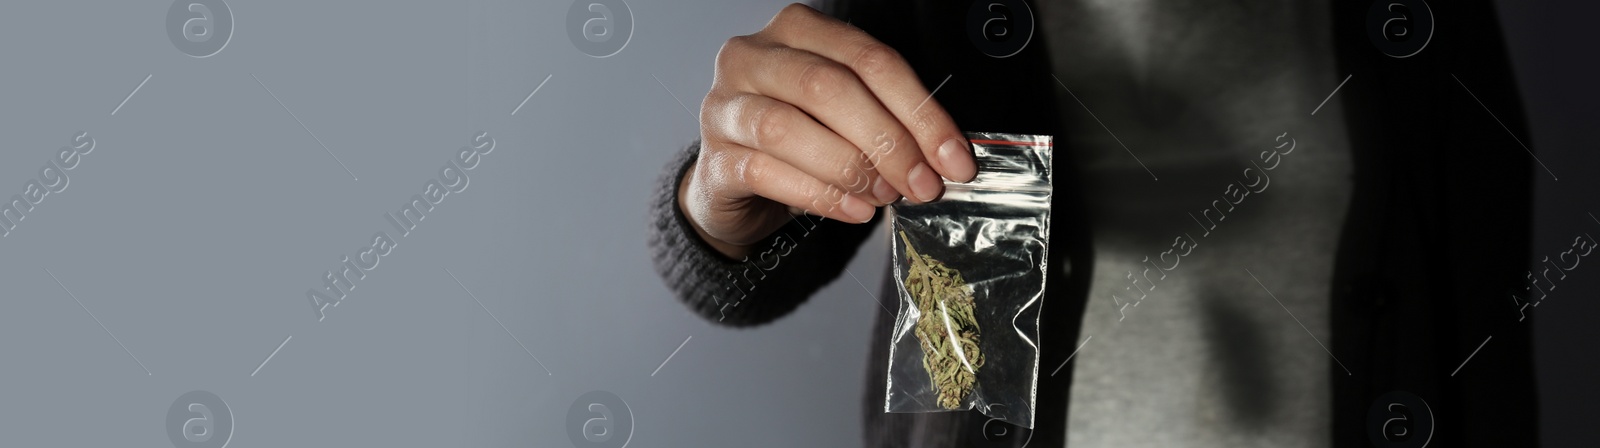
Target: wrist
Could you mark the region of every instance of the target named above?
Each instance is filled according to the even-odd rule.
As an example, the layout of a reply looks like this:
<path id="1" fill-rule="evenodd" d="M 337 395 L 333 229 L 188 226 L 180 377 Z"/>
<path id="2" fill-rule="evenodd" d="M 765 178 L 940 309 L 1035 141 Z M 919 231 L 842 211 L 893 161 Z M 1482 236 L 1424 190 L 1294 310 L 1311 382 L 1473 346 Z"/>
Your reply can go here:
<path id="1" fill-rule="evenodd" d="M 677 186 L 676 204 L 683 216 L 698 237 L 715 251 L 732 260 L 740 260 L 748 256 L 748 247 L 725 242 L 710 235 L 699 223 L 699 219 L 691 214 L 686 198 L 693 181 L 697 160 L 690 163 Z"/>

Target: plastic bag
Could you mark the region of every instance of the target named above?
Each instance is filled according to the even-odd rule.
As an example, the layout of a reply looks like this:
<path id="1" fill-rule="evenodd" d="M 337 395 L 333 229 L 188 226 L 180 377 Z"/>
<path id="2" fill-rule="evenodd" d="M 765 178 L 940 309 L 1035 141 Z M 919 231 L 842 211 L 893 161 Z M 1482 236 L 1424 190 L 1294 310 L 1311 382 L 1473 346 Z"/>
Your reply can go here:
<path id="1" fill-rule="evenodd" d="M 1051 136 L 988 133 L 968 133 L 978 169 L 977 177 L 969 183 L 946 182 L 944 196 L 931 203 L 913 204 L 903 200 L 891 205 L 893 262 L 900 305 L 891 338 L 885 412 L 933 412 L 977 409 L 987 416 L 1032 429 L 1040 359 L 1038 344 L 1040 310 L 1045 282 L 1051 195 Z"/>

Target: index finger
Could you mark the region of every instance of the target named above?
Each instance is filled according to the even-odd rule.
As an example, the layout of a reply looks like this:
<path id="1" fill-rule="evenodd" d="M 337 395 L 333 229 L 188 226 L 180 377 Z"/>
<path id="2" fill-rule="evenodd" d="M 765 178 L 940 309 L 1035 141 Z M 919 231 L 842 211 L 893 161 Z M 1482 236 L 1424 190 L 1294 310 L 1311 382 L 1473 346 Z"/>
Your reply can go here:
<path id="1" fill-rule="evenodd" d="M 947 179 L 964 182 L 972 179 L 977 172 L 967 141 L 953 120 L 922 84 L 914 70 L 895 50 L 861 30 L 801 4 L 793 4 L 774 18 L 775 26 L 770 27 L 775 40 L 791 47 L 811 52 L 847 66 L 857 75 L 884 107 L 894 115 L 915 138 L 923 156 L 937 172 Z"/>

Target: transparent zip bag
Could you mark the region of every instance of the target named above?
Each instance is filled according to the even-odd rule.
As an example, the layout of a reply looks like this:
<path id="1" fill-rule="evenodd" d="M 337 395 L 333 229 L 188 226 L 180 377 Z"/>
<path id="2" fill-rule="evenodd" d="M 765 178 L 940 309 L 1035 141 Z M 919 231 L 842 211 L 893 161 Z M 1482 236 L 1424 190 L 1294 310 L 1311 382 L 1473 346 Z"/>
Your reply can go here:
<path id="1" fill-rule="evenodd" d="M 992 133 L 968 133 L 977 167 L 977 177 L 969 183 L 945 182 L 945 194 L 933 202 L 918 205 L 902 200 L 891 205 L 891 233 L 894 275 L 900 305 L 891 336 L 885 412 L 934 412 L 976 410 L 992 418 L 1032 429 L 1040 364 L 1039 319 L 1045 283 L 1052 189 L 1050 136 Z"/>

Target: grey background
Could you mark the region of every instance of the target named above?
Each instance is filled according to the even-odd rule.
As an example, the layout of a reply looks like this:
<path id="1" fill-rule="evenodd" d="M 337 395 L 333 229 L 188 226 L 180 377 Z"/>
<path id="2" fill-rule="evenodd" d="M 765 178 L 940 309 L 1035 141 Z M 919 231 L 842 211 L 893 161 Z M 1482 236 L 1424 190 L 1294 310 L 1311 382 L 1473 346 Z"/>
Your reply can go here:
<path id="1" fill-rule="evenodd" d="M 1600 86 L 1593 81 L 1600 78 L 1600 60 L 1578 55 L 1591 53 L 1600 36 L 1593 19 L 1600 16 L 1600 3 L 1571 1 L 1497 1 L 1532 136 L 1531 147 L 1560 178 L 1558 182 L 1536 175 L 1533 262 L 1558 253 L 1582 232 L 1598 237 L 1600 209 L 1600 151 L 1596 151 L 1593 129 L 1600 120 Z M 1539 307 L 1534 318 L 1534 352 L 1540 397 L 1541 434 L 1549 446 L 1600 446 L 1600 427 L 1593 423 L 1600 414 L 1600 391 L 1595 379 L 1600 373 L 1600 330 L 1593 319 L 1600 314 L 1600 273 L 1576 270 L 1549 296 L 1556 301 Z"/>
<path id="2" fill-rule="evenodd" d="M 635 24 L 629 45 L 611 58 L 595 59 L 576 50 L 566 34 L 566 1 L 377 2 L 229 1 L 236 29 L 226 49 L 206 59 L 191 58 L 175 49 L 165 34 L 167 0 L 135 2 L 5 2 L 0 9 L 0 199 L 15 194 L 77 131 L 88 131 L 98 145 L 72 172 L 68 191 L 49 195 L 0 245 L 0 437 L 13 446 L 169 446 L 163 419 L 174 398 L 191 390 L 209 390 L 228 402 L 236 425 L 230 446 L 570 446 L 564 426 L 568 406 L 583 392 L 606 389 L 628 402 L 635 419 L 631 446 L 857 446 L 873 294 L 846 276 L 787 318 L 753 331 L 719 328 L 688 313 L 657 280 L 645 247 L 645 205 L 666 158 L 697 135 L 696 113 L 721 41 L 758 30 L 786 1 L 629 0 Z M 1535 258 L 1553 253 L 1593 223 L 1596 157 L 1586 131 L 1596 120 L 1596 62 L 1583 56 L 1596 40 L 1593 5 L 1503 1 L 1504 18 L 1535 134 L 1528 141 L 1563 181 L 1540 180 Z M 1536 314 L 1544 432 L 1550 441 L 1596 443 L 1595 340 L 1597 275 L 1578 270 Z M 469 190 L 448 196 L 408 237 L 397 236 L 381 214 L 395 211 L 480 130 L 495 138 L 498 147 L 472 172 Z M 399 246 L 319 323 L 303 294 L 378 231 L 391 232 Z M 884 240 L 878 235 L 848 269 L 875 290 L 884 270 Z M 91 316 L 45 270 L 50 270 Z"/>

